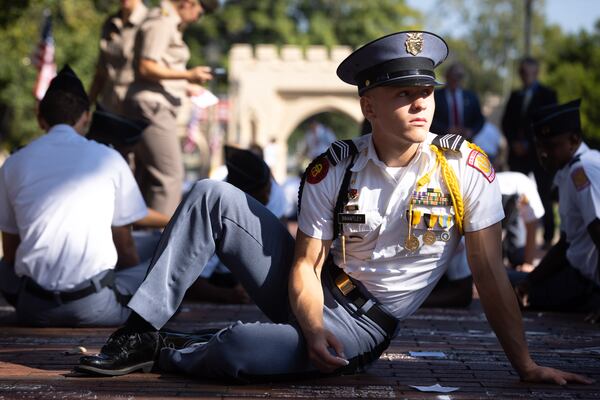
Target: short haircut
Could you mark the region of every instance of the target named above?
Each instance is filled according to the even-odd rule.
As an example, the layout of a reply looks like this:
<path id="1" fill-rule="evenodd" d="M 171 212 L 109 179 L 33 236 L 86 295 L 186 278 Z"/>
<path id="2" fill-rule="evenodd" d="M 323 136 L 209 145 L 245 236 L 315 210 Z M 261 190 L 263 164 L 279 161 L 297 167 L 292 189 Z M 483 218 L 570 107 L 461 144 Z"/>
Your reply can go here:
<path id="1" fill-rule="evenodd" d="M 519 63 L 519 65 L 520 67 L 524 65 L 532 65 L 538 67 L 539 67 L 539 63 L 537 59 L 536 59 L 532 57 L 528 56 L 523 58 L 522 58 Z"/>
<path id="2" fill-rule="evenodd" d="M 46 94 L 39 104 L 39 116 L 46 121 L 50 127 L 60 124 L 75 125 L 84 112 L 88 111 L 90 107 L 89 100 L 70 92 L 61 90 L 57 90 Z"/>

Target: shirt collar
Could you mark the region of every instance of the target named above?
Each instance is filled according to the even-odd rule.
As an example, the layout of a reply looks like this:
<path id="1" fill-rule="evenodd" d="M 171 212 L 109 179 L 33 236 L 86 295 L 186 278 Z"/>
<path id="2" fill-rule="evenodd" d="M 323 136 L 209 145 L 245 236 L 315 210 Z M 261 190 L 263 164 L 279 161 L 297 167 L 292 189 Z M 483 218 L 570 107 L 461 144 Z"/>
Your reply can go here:
<path id="1" fill-rule="evenodd" d="M 388 168 L 379 158 L 375 149 L 371 133 L 368 139 L 368 146 L 360 152 L 359 157 L 351 169 L 352 172 L 358 172 L 365 168 L 369 160 L 382 169 Z M 417 152 L 413 158 L 407 166 L 408 168 L 423 157 L 431 159 L 432 155 L 428 145 L 430 141 L 430 134 L 426 140 L 418 147 Z"/>
<path id="2" fill-rule="evenodd" d="M 147 12 L 147 7 L 142 3 L 144 2 L 140 2 L 133 11 L 129 18 L 128 22 L 133 25 L 135 26 L 140 24 L 145 19 Z"/>
<path id="3" fill-rule="evenodd" d="M 590 150 L 588 146 L 583 142 L 582 141 L 580 145 L 578 148 L 569 162 L 569 163 L 562 168 L 556 172 L 554 182 L 558 182 L 561 178 L 562 179 L 568 175 L 571 167 L 571 161 L 577 157 L 585 153 Z"/>
<path id="4" fill-rule="evenodd" d="M 84 138 L 84 137 L 77 132 L 75 130 L 72 126 L 65 124 L 58 124 L 53 126 L 48 130 L 47 135 L 59 136 L 72 136 Z"/>
<path id="5" fill-rule="evenodd" d="M 162 1 L 161 4 L 161 8 L 164 15 L 165 13 L 167 17 L 174 20 L 179 27 L 182 22 L 182 21 L 174 5 L 169 1 Z"/>

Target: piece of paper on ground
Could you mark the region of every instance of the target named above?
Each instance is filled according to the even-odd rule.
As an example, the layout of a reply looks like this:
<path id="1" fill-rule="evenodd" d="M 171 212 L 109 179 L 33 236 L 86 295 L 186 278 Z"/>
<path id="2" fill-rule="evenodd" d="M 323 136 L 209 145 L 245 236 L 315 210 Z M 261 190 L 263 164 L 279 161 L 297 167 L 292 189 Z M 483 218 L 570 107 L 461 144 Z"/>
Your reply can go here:
<path id="1" fill-rule="evenodd" d="M 434 384 L 436 385 L 427 386 L 423 386 L 409 385 L 409 386 L 422 392 L 431 392 L 444 393 L 448 393 L 453 392 L 459 389 L 459 387 L 445 387 L 438 384 Z"/>

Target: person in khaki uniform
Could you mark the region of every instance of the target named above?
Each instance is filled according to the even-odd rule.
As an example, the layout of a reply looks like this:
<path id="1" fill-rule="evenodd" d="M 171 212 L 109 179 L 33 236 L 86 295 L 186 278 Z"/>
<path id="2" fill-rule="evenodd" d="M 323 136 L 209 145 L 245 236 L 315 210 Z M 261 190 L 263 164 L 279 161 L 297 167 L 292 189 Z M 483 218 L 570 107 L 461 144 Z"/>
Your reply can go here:
<path id="1" fill-rule="evenodd" d="M 213 11 L 218 7 L 218 1 L 200 0 L 171 0 L 161 2 L 160 6 L 149 11 L 146 20 L 142 23 L 136 40 L 134 57 L 135 79 L 128 91 L 125 102 L 124 111 L 129 118 L 145 118 L 149 123 L 135 152 L 136 164 L 136 178 L 148 206 L 164 214 L 171 215 L 180 201 L 184 173 L 180 145 L 177 134 L 176 115 L 190 84 L 201 84 L 213 78 L 209 68 L 202 66 L 185 69 L 190 56 L 189 50 L 183 39 L 183 30 L 192 23 L 198 20 L 202 14 Z"/>
<path id="2" fill-rule="evenodd" d="M 105 110 L 117 114 L 122 114 L 123 101 L 129 86 L 134 81 L 134 70 L 132 65 L 134 50 L 135 37 L 141 24 L 146 17 L 148 10 L 141 0 L 121 0 L 121 6 L 118 12 L 108 17 L 102 27 L 100 43 L 100 52 L 95 74 L 89 93 L 90 103 L 98 102 L 99 106 Z"/>

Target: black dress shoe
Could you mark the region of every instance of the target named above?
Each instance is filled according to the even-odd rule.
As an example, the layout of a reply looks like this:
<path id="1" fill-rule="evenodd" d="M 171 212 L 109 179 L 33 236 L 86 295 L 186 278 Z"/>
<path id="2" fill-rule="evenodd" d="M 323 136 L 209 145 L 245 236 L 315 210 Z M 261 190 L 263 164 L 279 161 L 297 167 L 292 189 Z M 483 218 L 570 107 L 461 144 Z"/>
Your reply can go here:
<path id="1" fill-rule="evenodd" d="M 92 356 L 85 356 L 80 358 L 80 363 L 74 369 L 79 372 L 111 376 L 116 376 L 123 375 L 140 370 L 144 372 L 150 372 L 159 353 L 160 349 L 164 346 L 163 341 L 158 332 L 154 331 L 140 333 L 124 328 L 120 328 L 111 335 L 107 342 L 102 348 L 100 354 Z"/>
<path id="2" fill-rule="evenodd" d="M 193 332 L 195 333 L 187 333 L 174 331 L 164 330 L 159 331 L 159 335 L 161 336 L 163 347 L 169 347 L 175 349 L 182 349 L 197 344 L 203 344 L 209 341 L 215 334 L 221 330 L 221 328 L 211 328 Z"/>

